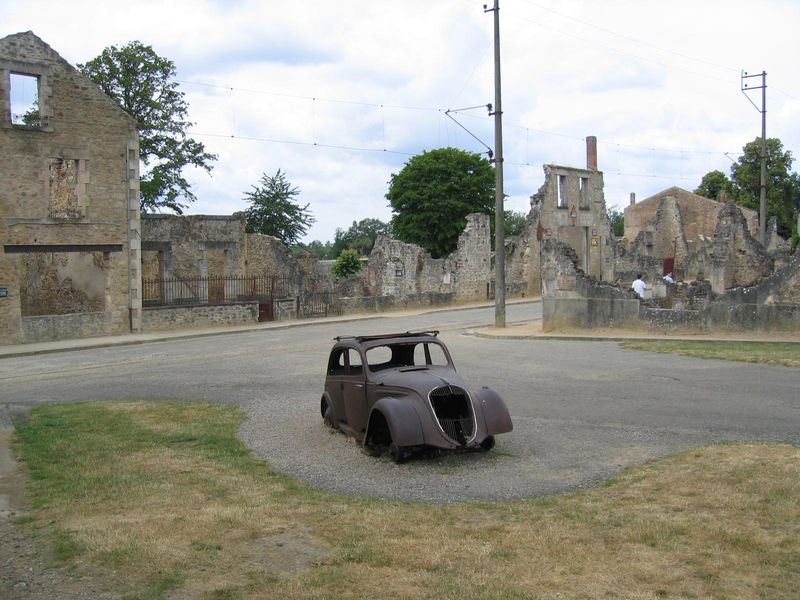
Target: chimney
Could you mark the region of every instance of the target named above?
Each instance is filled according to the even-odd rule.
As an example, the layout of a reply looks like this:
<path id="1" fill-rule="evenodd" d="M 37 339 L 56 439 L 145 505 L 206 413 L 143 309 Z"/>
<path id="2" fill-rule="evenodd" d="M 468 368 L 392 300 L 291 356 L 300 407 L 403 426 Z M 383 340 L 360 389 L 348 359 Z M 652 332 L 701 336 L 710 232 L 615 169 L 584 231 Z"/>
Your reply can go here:
<path id="1" fill-rule="evenodd" d="M 630 195 L 630 205 L 632 206 L 635 204 L 636 200 L 636 194 L 633 192 L 631 192 Z"/>
<path id="2" fill-rule="evenodd" d="M 587 169 L 595 171 L 597 170 L 597 138 L 594 136 L 587 136 L 586 139 Z"/>

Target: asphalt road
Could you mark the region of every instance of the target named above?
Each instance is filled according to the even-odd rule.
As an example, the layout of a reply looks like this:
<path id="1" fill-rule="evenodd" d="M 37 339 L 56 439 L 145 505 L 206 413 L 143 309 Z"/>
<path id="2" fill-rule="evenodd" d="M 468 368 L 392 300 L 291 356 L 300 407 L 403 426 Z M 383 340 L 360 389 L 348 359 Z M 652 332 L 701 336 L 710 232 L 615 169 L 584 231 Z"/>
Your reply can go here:
<path id="1" fill-rule="evenodd" d="M 533 497 L 596 485 L 622 469 L 678 450 L 723 441 L 759 441 L 800 443 L 800 372 L 790 368 L 678 357 L 625 350 L 613 342 L 484 339 L 472 335 L 472 330 L 494 323 L 493 308 L 433 312 L 415 317 L 385 316 L 360 322 L 336 322 L 166 342 L 0 359 L 0 403 L 9 403 L 12 409 L 52 402 L 111 400 L 184 400 L 216 402 L 241 406 L 249 416 L 239 434 L 248 446 L 276 468 L 316 486 L 347 494 L 437 503 Z M 318 409 L 328 351 L 335 335 L 366 334 L 438 328 L 467 384 L 494 387 L 506 400 L 514 422 L 514 432 L 500 436 L 493 452 L 419 459 L 400 465 L 366 456 L 343 435 L 330 433 L 322 424 Z M 540 303 L 508 305 L 508 324 L 541 316 Z"/>

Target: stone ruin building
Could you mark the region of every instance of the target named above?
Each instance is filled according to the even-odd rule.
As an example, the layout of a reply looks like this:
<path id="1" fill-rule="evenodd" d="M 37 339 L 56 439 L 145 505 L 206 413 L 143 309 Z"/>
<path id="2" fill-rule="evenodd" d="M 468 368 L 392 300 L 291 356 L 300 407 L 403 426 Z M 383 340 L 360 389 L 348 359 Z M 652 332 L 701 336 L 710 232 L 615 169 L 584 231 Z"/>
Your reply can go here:
<path id="1" fill-rule="evenodd" d="M 735 240 L 741 254 L 752 257 L 763 255 L 754 245 L 758 230 L 758 216 L 756 211 L 736 206 L 744 221 L 739 227 L 717 231 L 720 220 L 730 222 L 734 217 L 724 203 L 708 199 L 677 187 L 672 187 L 640 202 L 633 200 L 624 212 L 625 237 L 618 245 L 618 257 L 616 263 L 616 274 L 624 279 L 633 279 L 638 272 L 644 272 L 654 279 L 672 271 L 677 280 L 694 280 L 700 275 L 708 276 L 713 270 L 713 256 L 715 243 L 719 252 L 719 243 L 730 238 Z M 765 269 L 771 270 L 772 264 L 762 256 L 762 266 L 748 272 L 744 264 L 732 264 L 726 275 L 729 286 L 750 284 L 765 275 Z M 738 235 L 731 237 L 735 230 Z"/>
<path id="2" fill-rule="evenodd" d="M 0 290 L 0 334 L 10 343 L 188 327 L 249 323 L 265 320 L 457 303 L 492 299 L 495 276 L 488 215 L 470 214 L 454 253 L 436 260 L 420 247 L 379 236 L 361 274 L 334 282 L 311 254 L 295 256 L 275 237 L 245 233 L 245 215 L 217 216 L 139 215 L 138 140 L 135 121 L 32 32 L 0 38 L 0 98 L 4 110 L 0 122 Z M 602 171 L 598 170 L 596 138 L 588 137 L 586 168 L 544 165 L 544 182 L 533 196 L 524 233 L 505 240 L 506 296 L 543 296 L 544 327 L 586 327 L 643 324 L 661 327 L 796 326 L 800 318 L 798 258 L 772 228 L 765 248 L 754 239 L 756 213 L 729 203 L 713 201 L 674 187 L 625 209 L 625 238 L 615 240 L 607 215 Z M 637 272 L 648 273 L 656 299 L 641 302 L 626 289 Z M 689 283 L 690 296 L 659 282 L 667 270 Z M 689 311 L 666 310 L 654 303 L 661 298 Z M 620 278 L 621 288 L 608 284 Z"/>
<path id="3" fill-rule="evenodd" d="M 532 195 L 526 229 L 522 236 L 508 240 L 506 246 L 506 279 L 510 295 L 539 295 L 542 291 L 541 248 L 547 240 L 561 241 L 574 250 L 576 259 L 582 271 L 598 280 L 613 280 L 614 260 L 614 242 L 605 204 L 603 173 L 598 170 L 596 137 L 588 137 L 586 143 L 587 163 L 585 169 L 555 165 L 544 165 L 545 180 L 536 194 Z"/>
<path id="4" fill-rule="evenodd" d="M 307 255 L 296 258 L 281 241 L 271 236 L 245 233 L 246 218 L 243 212 L 229 216 L 192 215 L 188 216 L 142 214 L 142 273 L 144 293 L 144 323 L 147 330 L 220 324 L 235 324 L 297 316 L 297 298 L 323 289 L 323 279 L 316 269 L 316 260 Z"/>
<path id="5" fill-rule="evenodd" d="M 140 224 L 138 186 L 138 136 L 134 120 L 31 31 L 0 38 L 0 241 L 0 337 L 10 344 L 68 337 L 121 334 L 141 330 Z"/>
<path id="6" fill-rule="evenodd" d="M 625 211 L 625 236 L 614 243 L 613 277 L 595 278 L 583 268 L 574 248 L 562 243 L 548 244 L 542 247 L 543 325 L 546 329 L 626 326 L 674 330 L 678 329 L 705 330 L 712 328 L 746 329 L 750 328 L 800 330 L 800 305 L 798 301 L 798 255 L 792 256 L 787 244 L 774 233 L 767 249 L 753 238 L 757 228 L 757 213 L 729 202 L 716 202 L 673 186 L 638 204 L 633 201 Z M 627 288 L 638 272 L 645 274 L 649 281 L 648 302 L 643 303 Z M 672 272 L 677 284 L 665 284 L 661 275 Z M 609 282 L 623 281 L 621 286 Z"/>

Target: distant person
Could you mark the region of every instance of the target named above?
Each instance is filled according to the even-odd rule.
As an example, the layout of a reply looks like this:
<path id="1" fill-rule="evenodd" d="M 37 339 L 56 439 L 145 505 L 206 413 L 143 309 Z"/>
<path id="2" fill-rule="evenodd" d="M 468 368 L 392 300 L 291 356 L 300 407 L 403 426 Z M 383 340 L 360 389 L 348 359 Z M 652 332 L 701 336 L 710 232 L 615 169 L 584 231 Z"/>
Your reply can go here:
<path id="1" fill-rule="evenodd" d="M 663 279 L 666 283 L 673 284 L 675 283 L 674 279 L 672 275 L 672 272 L 670 272 L 663 276 Z"/>
<path id="2" fill-rule="evenodd" d="M 638 273 L 636 280 L 634 280 L 631 287 L 641 299 L 645 299 L 644 298 L 646 287 L 643 273 Z"/>

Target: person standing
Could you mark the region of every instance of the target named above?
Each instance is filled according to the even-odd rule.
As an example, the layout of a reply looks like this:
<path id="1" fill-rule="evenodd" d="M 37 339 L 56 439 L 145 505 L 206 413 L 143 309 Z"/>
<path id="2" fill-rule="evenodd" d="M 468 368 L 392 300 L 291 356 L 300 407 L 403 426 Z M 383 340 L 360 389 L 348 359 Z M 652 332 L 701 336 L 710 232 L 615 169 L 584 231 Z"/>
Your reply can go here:
<path id="1" fill-rule="evenodd" d="M 643 273 L 638 273 L 636 280 L 633 281 L 632 286 L 633 289 L 641 299 L 644 299 L 646 287 Z"/>

